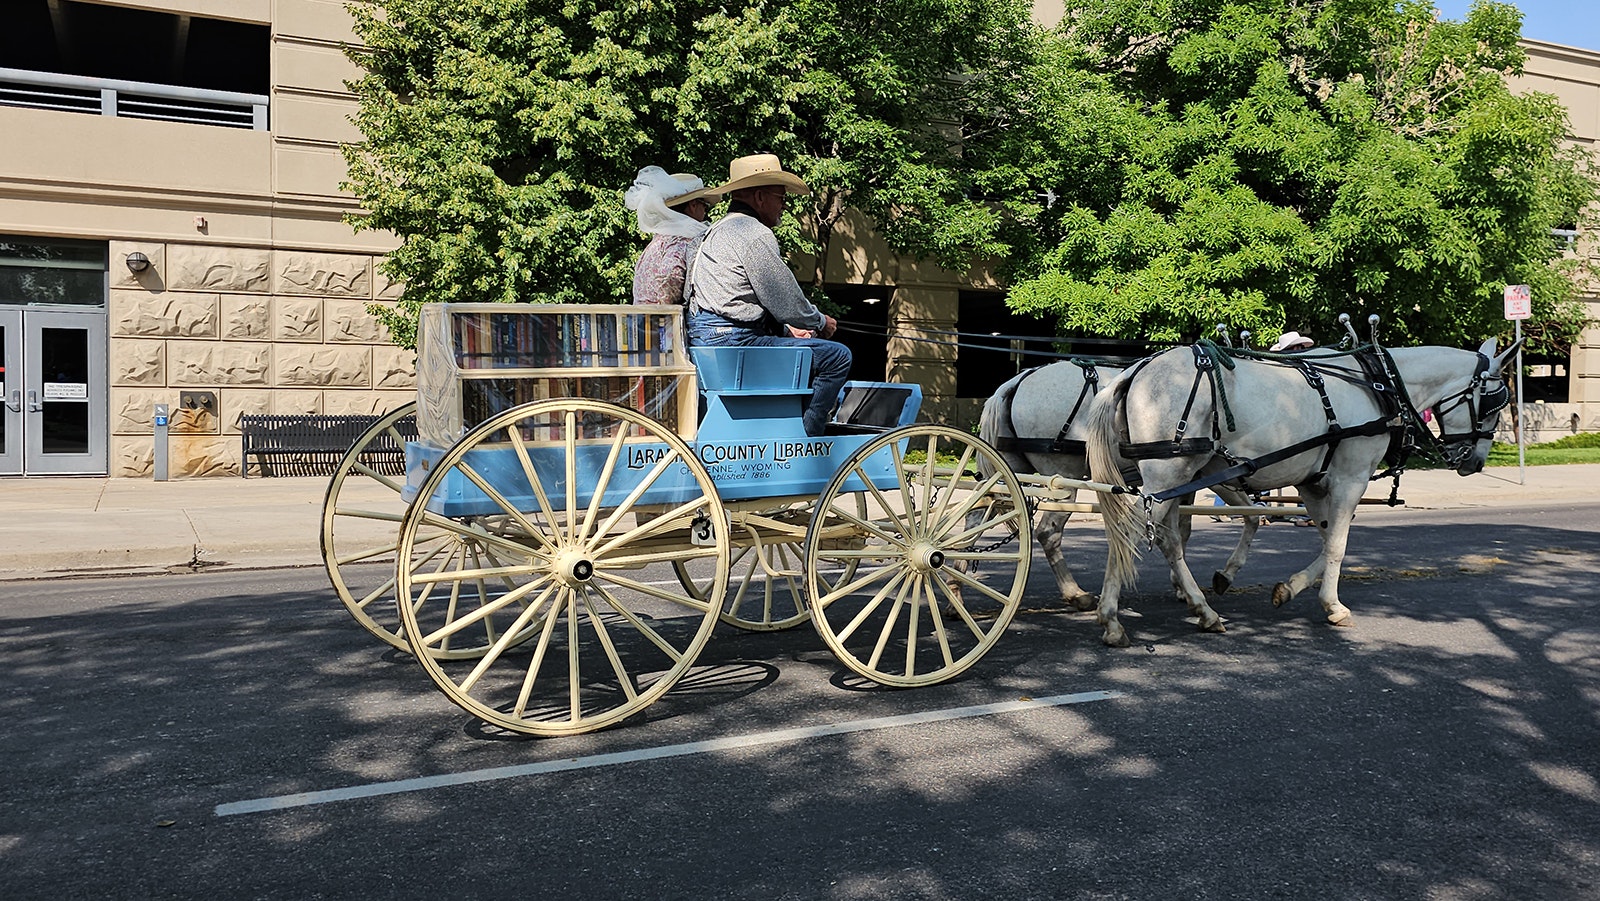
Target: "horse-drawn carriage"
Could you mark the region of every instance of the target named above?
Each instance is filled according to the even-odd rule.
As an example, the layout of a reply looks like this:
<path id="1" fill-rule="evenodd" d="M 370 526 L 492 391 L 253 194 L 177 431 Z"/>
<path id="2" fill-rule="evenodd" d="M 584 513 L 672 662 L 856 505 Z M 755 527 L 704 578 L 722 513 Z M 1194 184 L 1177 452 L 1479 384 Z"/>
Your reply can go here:
<path id="1" fill-rule="evenodd" d="M 965 431 L 916 421 L 922 390 L 914 385 L 851 381 L 825 436 L 807 436 L 802 425 L 811 353 L 805 348 L 686 348 L 680 310 L 639 306 L 427 305 L 418 326 L 418 404 L 387 415 L 352 446 L 330 484 L 323 509 L 322 548 L 333 586 L 358 622 L 386 643 L 411 653 L 447 698 L 490 724 L 532 735 L 572 734 L 605 727 L 641 711 L 688 674 L 718 622 L 757 632 L 811 624 L 845 668 L 872 682 L 897 688 L 936 684 L 968 670 L 994 645 L 1020 606 L 1031 562 L 1032 515 L 1040 508 L 1071 512 L 1077 489 L 1112 492 L 1112 480 L 1015 472 L 1016 457 Z M 365 449 L 394 441 L 407 448 L 404 482 L 363 461 Z M 1161 517 L 1196 511 L 1162 501 Z M 1114 426 L 1090 437 L 1115 444 Z M 1125 531 L 1127 517 L 1119 506 L 1114 523 Z"/>

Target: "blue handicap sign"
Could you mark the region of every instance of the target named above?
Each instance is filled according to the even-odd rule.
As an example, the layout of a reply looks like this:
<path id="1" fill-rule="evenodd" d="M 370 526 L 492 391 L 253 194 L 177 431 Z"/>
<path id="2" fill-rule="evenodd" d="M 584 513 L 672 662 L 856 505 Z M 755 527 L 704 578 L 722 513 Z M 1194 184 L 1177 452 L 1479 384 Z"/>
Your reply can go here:
<path id="1" fill-rule="evenodd" d="M 164 416 L 156 416 L 154 423 L 156 427 L 163 427 L 168 425 L 168 417 Z"/>

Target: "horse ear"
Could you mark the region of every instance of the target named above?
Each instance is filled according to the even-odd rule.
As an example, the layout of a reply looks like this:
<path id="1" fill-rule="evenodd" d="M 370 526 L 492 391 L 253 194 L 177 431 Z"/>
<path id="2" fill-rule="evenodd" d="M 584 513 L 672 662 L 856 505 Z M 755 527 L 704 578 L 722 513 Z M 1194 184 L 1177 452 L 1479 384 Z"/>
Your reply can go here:
<path id="1" fill-rule="evenodd" d="M 1478 351 L 1481 355 L 1491 359 L 1495 358 L 1497 343 L 1497 338 L 1491 337 L 1483 342 Z"/>
<path id="2" fill-rule="evenodd" d="M 1520 339 L 1514 342 L 1497 356 L 1493 356 L 1495 339 L 1491 339 L 1484 344 L 1489 349 L 1485 356 L 1491 356 L 1491 363 L 1488 374 L 1490 378 L 1497 377 L 1502 372 L 1505 362 L 1513 356 L 1523 344 L 1525 339 Z"/>

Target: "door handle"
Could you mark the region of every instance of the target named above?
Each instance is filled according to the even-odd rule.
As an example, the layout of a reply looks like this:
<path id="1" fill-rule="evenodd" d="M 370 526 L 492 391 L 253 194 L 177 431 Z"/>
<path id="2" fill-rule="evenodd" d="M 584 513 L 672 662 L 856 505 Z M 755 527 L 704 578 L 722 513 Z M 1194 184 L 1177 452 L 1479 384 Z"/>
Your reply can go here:
<path id="1" fill-rule="evenodd" d="M 27 391 L 28 405 L 28 412 L 41 412 L 43 408 L 38 399 L 37 391 L 33 390 Z"/>
<path id="2" fill-rule="evenodd" d="M 8 401 L 6 402 L 6 406 L 13 412 L 22 412 L 21 395 L 21 390 L 13 390 Z"/>

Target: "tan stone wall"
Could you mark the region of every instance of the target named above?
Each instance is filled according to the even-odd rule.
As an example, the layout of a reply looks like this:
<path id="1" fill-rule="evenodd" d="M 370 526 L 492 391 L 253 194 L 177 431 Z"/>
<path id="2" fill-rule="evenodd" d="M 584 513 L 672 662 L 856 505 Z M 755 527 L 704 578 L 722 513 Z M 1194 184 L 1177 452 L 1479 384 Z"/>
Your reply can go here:
<path id="1" fill-rule="evenodd" d="M 366 308 L 370 303 L 392 303 L 393 285 L 372 278 L 376 258 L 369 254 L 342 254 L 140 241 L 110 243 L 113 277 L 108 314 L 110 387 L 111 476 L 149 476 L 153 465 L 153 405 L 169 405 L 169 473 L 174 477 L 239 474 L 241 447 L 239 423 L 241 415 L 307 413 L 352 414 L 383 412 L 415 399 L 414 356 L 388 342 L 388 335 Z M 216 410 L 181 408 L 180 391 L 215 391 Z M 136 249 L 152 259 L 150 269 L 136 276 L 117 264 Z"/>

